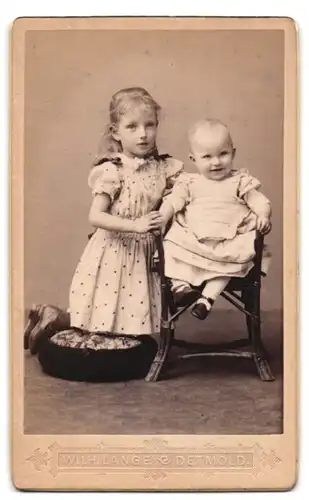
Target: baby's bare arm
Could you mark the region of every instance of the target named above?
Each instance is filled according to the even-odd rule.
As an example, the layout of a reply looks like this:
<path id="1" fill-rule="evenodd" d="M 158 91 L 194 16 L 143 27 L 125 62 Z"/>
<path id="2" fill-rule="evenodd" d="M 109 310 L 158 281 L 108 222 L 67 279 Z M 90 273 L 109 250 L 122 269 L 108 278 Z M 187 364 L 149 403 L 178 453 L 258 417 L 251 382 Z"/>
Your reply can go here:
<path id="1" fill-rule="evenodd" d="M 260 217 L 264 217 L 270 219 L 272 214 L 271 202 L 269 201 L 267 197 L 260 192 L 252 188 L 244 197 L 245 201 L 249 207 L 256 215 Z"/>
<path id="2" fill-rule="evenodd" d="M 165 224 L 173 217 L 174 213 L 174 209 L 168 198 L 165 200 L 164 200 L 159 210 L 159 211 L 163 218 L 165 222 Z"/>
<path id="3" fill-rule="evenodd" d="M 182 210 L 185 206 L 189 197 L 189 191 L 188 182 L 180 176 L 174 185 L 171 193 L 165 196 L 162 204 L 160 208 L 160 212 L 164 219 L 166 224 L 167 224 L 174 214 Z"/>
<path id="4" fill-rule="evenodd" d="M 246 194 L 244 198 L 246 202 L 250 208 L 257 216 L 257 229 L 264 235 L 268 234 L 271 230 L 272 226 L 271 221 L 271 204 L 267 197 L 258 191 L 253 189 Z"/>

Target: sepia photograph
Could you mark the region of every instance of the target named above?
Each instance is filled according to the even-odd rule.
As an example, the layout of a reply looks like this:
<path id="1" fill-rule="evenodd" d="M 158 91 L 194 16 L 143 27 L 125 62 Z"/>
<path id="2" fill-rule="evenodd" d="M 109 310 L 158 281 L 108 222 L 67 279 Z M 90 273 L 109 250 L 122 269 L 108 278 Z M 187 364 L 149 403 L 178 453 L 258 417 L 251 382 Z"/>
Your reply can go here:
<path id="1" fill-rule="evenodd" d="M 296 285 L 296 160 L 295 129 L 296 31 L 291 19 L 66 19 L 17 19 L 13 29 L 13 178 L 13 256 L 18 276 L 13 292 L 15 304 L 13 359 L 14 407 L 27 450 L 19 477 L 25 488 L 47 484 L 54 478 L 75 482 L 74 470 L 90 473 L 77 481 L 105 480 L 109 470 L 121 475 L 124 466 L 143 476 L 141 488 L 165 489 L 171 472 L 175 484 L 186 466 L 201 478 L 195 483 L 210 488 L 230 475 L 255 477 L 273 473 L 286 465 L 290 482 L 295 470 L 295 399 Z M 288 464 L 269 440 L 285 440 L 288 427 L 291 450 Z M 74 436 L 80 436 L 88 452 L 74 450 Z M 140 436 L 138 445 L 126 444 L 125 436 Z M 140 458 L 135 463 L 128 450 L 132 445 Z M 186 445 L 197 455 L 191 462 L 186 455 Z M 38 476 L 50 472 L 48 481 Z M 228 443 L 229 436 L 239 438 Z"/>

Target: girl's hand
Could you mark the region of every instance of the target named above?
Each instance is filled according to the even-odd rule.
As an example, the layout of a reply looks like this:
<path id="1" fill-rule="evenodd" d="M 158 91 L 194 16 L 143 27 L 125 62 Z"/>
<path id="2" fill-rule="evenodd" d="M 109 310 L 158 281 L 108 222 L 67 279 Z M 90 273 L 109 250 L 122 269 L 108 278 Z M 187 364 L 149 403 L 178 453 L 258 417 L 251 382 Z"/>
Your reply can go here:
<path id="1" fill-rule="evenodd" d="M 135 231 L 139 233 L 143 233 L 151 231 L 158 229 L 160 229 L 164 226 L 165 222 L 164 219 L 161 214 L 157 211 L 153 211 L 146 215 L 139 218 L 135 220 Z"/>
<path id="2" fill-rule="evenodd" d="M 258 216 L 257 221 L 257 226 L 258 232 L 259 230 L 262 235 L 266 235 L 271 231 L 272 227 L 271 221 L 269 217 L 265 216 Z"/>

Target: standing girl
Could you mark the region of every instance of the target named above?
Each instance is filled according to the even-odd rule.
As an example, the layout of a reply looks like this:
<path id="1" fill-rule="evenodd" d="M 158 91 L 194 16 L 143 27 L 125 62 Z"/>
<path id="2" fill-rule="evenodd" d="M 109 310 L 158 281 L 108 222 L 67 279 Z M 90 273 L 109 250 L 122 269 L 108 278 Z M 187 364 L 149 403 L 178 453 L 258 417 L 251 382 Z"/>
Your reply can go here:
<path id="1" fill-rule="evenodd" d="M 154 251 L 155 231 L 160 230 L 166 222 L 157 209 L 166 189 L 171 188 L 175 179 L 183 169 L 183 163 L 166 155 L 159 155 L 156 144 L 158 122 L 159 106 L 145 89 L 136 87 L 121 90 L 112 97 L 110 105 L 110 120 L 103 138 L 103 152 L 97 158 L 88 178 L 88 183 L 93 196 L 89 217 L 90 224 L 96 228 L 83 253 L 74 275 L 70 290 L 70 327 L 92 332 L 105 332 L 134 335 L 159 333 L 160 328 L 160 287 L 158 274 L 151 272 L 151 258 Z"/>

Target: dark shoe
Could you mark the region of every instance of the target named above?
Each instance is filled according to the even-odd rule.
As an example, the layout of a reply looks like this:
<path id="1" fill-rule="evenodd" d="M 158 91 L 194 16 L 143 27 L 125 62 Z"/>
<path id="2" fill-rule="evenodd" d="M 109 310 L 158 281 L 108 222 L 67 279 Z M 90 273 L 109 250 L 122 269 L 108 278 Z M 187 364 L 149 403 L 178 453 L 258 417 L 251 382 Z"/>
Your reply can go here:
<path id="1" fill-rule="evenodd" d="M 191 312 L 192 315 L 200 320 L 205 320 L 209 314 L 211 310 L 211 309 L 208 310 L 205 304 L 201 302 L 196 304 L 195 305 Z M 211 305 L 212 306 L 214 302 L 212 299 L 207 299 L 208 301 Z"/>
<path id="2" fill-rule="evenodd" d="M 29 338 L 30 334 L 36 325 L 39 321 L 40 318 L 39 313 L 41 306 L 42 305 L 33 305 L 31 309 L 28 316 L 28 320 L 24 331 L 24 348 L 25 350 L 29 349 Z"/>
<path id="3" fill-rule="evenodd" d="M 38 351 L 40 342 L 44 336 L 44 338 L 49 338 L 57 332 L 66 329 L 70 327 L 70 317 L 69 313 L 55 306 L 49 305 L 43 305 L 35 307 L 34 311 L 34 316 L 39 319 L 30 331 L 28 335 L 28 344 L 31 354 L 36 354 Z"/>
<path id="4" fill-rule="evenodd" d="M 192 288 L 188 286 L 180 291 L 174 293 L 174 303 L 176 307 L 184 307 L 191 304 L 199 298 L 201 297 L 201 293 L 196 290 L 193 290 Z"/>

